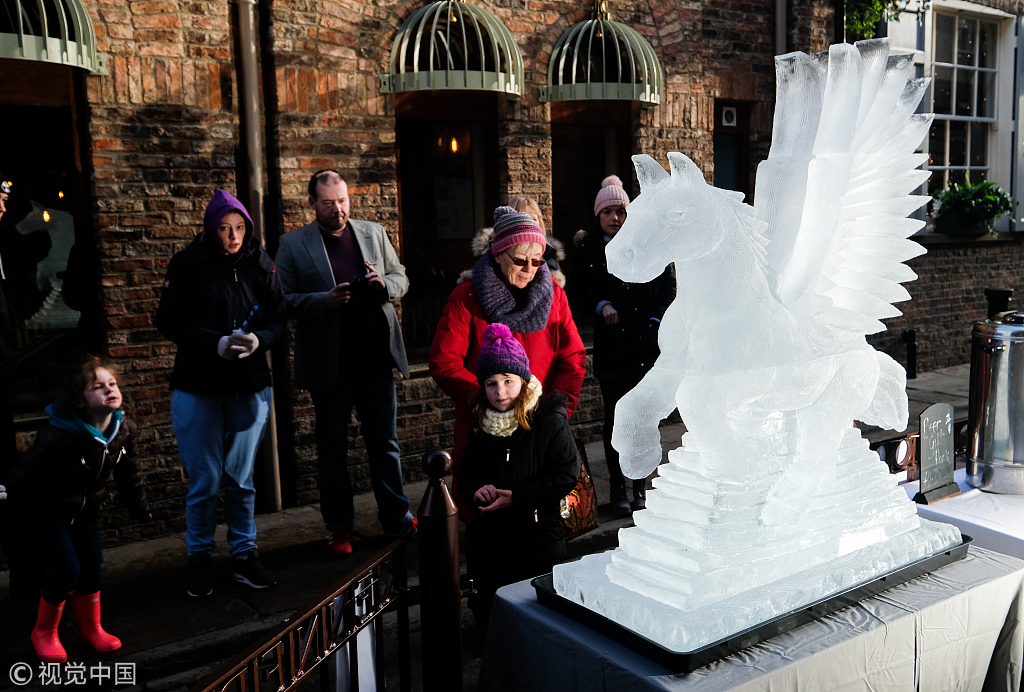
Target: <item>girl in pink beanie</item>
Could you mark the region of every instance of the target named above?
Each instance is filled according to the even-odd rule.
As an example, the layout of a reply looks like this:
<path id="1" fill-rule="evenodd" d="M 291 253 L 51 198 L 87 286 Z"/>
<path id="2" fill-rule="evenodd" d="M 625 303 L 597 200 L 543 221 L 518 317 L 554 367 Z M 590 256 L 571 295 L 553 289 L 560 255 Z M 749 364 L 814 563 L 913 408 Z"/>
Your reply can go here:
<path id="1" fill-rule="evenodd" d="M 578 319 L 592 319 L 594 323 L 593 350 L 593 372 L 600 384 L 605 412 L 603 432 L 606 463 L 609 471 L 611 508 L 614 514 L 624 516 L 646 507 L 646 479 L 637 479 L 632 482 L 633 502 L 628 502 L 625 479 L 620 469 L 618 452 L 611 445 L 616 403 L 641 380 L 653 365 L 659 354 L 658 335 L 660 320 L 677 292 L 672 266 L 652 282 L 627 284 L 607 270 L 606 248 L 626 221 L 626 208 L 630 201 L 618 176 L 608 176 L 603 182 L 594 204 L 597 226 L 593 231 L 576 236 L 577 247 L 573 259 L 573 275 L 568 285 Z"/>
<path id="2" fill-rule="evenodd" d="M 457 477 L 457 489 L 466 507 L 478 513 L 465 532 L 468 570 L 478 594 L 469 602 L 483 638 L 486 629 L 496 588 L 549 572 L 555 564 L 565 558 L 566 546 L 559 502 L 574 488 L 580 471 L 579 455 L 568 424 L 565 395 L 558 391 L 543 397 L 539 380 L 531 375 L 525 350 L 506 325 L 494 322 L 483 331 L 484 344 L 477 358 L 477 374 L 481 389 L 474 404 L 475 422 Z"/>

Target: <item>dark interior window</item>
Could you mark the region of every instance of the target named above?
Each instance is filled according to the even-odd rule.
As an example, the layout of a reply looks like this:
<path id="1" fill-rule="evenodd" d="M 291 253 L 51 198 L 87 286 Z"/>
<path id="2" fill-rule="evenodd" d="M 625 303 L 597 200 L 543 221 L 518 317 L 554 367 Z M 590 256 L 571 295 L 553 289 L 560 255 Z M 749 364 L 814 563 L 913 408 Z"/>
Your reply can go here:
<path id="1" fill-rule="evenodd" d="M 39 415 L 44 407 L 61 396 L 66 375 L 82 353 L 102 348 L 95 242 L 81 174 L 73 67 L 18 61 L 17 69 L 0 68 L 6 76 L 4 89 L 0 91 L 0 121 L 3 125 L 4 143 L 0 151 L 0 172 L 14 184 L 4 216 L 0 220 L 0 256 L 4 272 L 3 288 L 14 323 L 17 352 L 15 412 L 18 417 L 29 418 Z M 47 83 L 47 90 L 38 89 L 39 83 Z"/>

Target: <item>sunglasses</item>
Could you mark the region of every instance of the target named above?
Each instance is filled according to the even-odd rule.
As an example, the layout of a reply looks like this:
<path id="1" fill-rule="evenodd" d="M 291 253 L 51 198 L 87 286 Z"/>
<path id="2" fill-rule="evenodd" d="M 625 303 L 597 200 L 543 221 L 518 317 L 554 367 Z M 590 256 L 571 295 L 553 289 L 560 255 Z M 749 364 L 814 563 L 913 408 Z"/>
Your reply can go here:
<path id="1" fill-rule="evenodd" d="M 517 266 L 524 268 L 531 264 L 535 268 L 541 267 L 545 262 L 544 258 L 536 259 L 531 259 L 519 258 L 512 255 L 508 255 L 513 263 Z"/>

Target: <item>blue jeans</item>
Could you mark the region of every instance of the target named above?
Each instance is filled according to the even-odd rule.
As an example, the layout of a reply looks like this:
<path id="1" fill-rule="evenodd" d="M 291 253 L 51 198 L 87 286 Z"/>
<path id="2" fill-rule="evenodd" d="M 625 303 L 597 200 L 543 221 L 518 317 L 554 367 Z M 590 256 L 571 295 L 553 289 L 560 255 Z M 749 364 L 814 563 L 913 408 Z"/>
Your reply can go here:
<path id="1" fill-rule="evenodd" d="M 75 589 L 77 596 L 99 592 L 103 560 L 101 544 L 94 517 L 88 517 L 75 521 L 70 527 L 60 526 L 42 528 L 42 538 L 47 557 L 47 568 L 42 595 L 43 599 L 52 604 L 63 603 L 71 591 Z"/>
<path id="2" fill-rule="evenodd" d="M 355 369 L 340 372 L 337 386 L 332 391 L 311 391 L 316 414 L 315 435 L 317 446 L 321 512 L 328 529 L 352 530 L 355 513 L 352 485 L 347 465 L 348 431 L 353 405 L 357 412 L 367 452 L 372 486 L 378 508 L 378 519 L 386 532 L 397 531 L 412 522 L 408 499 L 404 492 L 396 425 L 397 405 L 396 393 L 390 369 Z"/>
<path id="3" fill-rule="evenodd" d="M 177 440 L 179 455 L 188 478 L 185 515 L 187 551 L 189 555 L 212 554 L 214 547 L 218 496 L 222 477 L 226 479 L 225 518 L 228 530 L 227 536 L 231 554 L 236 557 L 256 548 L 254 512 L 255 489 L 253 482 L 255 456 L 267 425 L 270 407 L 270 387 L 256 393 L 228 396 L 196 394 L 175 390 L 171 399 L 172 428 Z"/>

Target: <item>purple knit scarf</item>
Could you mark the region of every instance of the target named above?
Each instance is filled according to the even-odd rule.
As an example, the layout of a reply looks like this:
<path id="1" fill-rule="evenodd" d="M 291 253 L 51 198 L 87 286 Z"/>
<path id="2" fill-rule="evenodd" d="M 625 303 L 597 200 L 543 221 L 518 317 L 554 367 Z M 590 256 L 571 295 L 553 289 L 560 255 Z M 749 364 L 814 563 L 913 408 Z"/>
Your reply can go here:
<path id="1" fill-rule="evenodd" d="M 540 331 L 547 325 L 553 300 L 553 285 L 550 273 L 546 265 L 542 265 L 538 270 L 533 280 L 522 290 L 526 292 L 526 302 L 521 309 L 516 310 L 516 299 L 511 290 L 497 274 L 491 254 L 487 251 L 476 263 L 473 270 L 473 283 L 480 304 L 489 322 L 499 322 L 505 324 L 513 333 L 531 333 Z"/>

